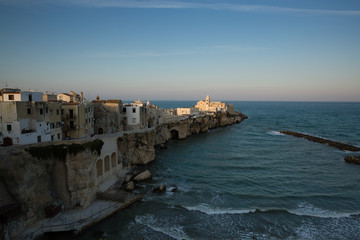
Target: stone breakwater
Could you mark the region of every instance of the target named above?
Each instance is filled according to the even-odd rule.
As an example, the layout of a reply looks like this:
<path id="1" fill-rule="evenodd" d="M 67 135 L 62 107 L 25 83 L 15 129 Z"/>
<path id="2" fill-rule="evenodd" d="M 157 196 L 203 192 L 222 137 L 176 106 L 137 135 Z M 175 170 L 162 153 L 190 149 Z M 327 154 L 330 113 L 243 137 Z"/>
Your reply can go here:
<path id="1" fill-rule="evenodd" d="M 155 146 L 166 143 L 169 139 L 184 139 L 189 136 L 207 131 L 211 129 L 239 123 L 247 117 L 241 113 L 231 114 L 219 113 L 204 116 L 184 119 L 176 122 L 160 124 L 154 127 L 141 130 L 98 135 L 90 139 L 64 141 L 53 143 L 46 143 L 0 148 L 0 178 L 1 208 L 7 213 L 7 206 L 17 203 L 22 210 L 15 215 L 9 215 L 6 230 L 8 236 L 13 237 L 33 223 L 46 217 L 45 208 L 51 206 L 55 203 L 61 203 L 63 210 L 87 208 L 96 198 L 96 194 L 104 190 L 104 184 L 112 178 L 120 179 L 132 165 L 143 165 L 155 160 Z M 5 223 L 0 230 L 4 232 Z"/>
<path id="2" fill-rule="evenodd" d="M 360 151 L 360 148 L 347 144 L 330 140 L 329 140 L 322 138 L 316 137 L 309 135 L 291 131 L 280 131 L 280 133 L 284 134 L 289 135 L 300 138 L 304 138 L 310 141 L 311 141 L 328 145 L 339 149 L 343 151 L 354 151 L 352 152 Z"/>

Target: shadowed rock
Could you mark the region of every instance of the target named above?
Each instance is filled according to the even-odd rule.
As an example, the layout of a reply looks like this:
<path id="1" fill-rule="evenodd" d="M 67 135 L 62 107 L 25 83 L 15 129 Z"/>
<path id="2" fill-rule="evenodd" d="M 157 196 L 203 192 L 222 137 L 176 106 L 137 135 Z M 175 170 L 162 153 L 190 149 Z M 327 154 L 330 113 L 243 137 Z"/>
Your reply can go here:
<path id="1" fill-rule="evenodd" d="M 310 141 L 316 142 L 328 145 L 339 149 L 343 151 L 354 151 L 352 152 L 360 151 L 360 148 L 347 144 L 342 143 L 321 138 L 308 135 L 296 132 L 290 131 L 280 131 L 280 133 L 293 136 L 300 138 L 304 138 Z"/>
<path id="2" fill-rule="evenodd" d="M 348 156 L 343 159 L 346 161 L 346 162 L 360 165 L 360 156 Z"/>

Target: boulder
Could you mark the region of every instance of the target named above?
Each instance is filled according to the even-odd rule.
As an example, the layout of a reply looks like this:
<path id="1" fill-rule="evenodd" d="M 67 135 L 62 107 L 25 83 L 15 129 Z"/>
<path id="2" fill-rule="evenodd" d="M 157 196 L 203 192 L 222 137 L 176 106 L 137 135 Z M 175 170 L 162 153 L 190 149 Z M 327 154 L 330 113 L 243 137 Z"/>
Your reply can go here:
<path id="1" fill-rule="evenodd" d="M 125 186 L 125 190 L 127 191 L 131 191 L 135 189 L 135 186 L 133 181 L 128 182 Z"/>
<path id="2" fill-rule="evenodd" d="M 124 178 L 123 182 L 126 183 L 130 182 L 132 180 L 133 176 L 133 175 L 128 174 L 124 176 Z"/>
<path id="3" fill-rule="evenodd" d="M 344 158 L 345 161 L 349 163 L 358 164 L 360 165 L 360 156 L 348 156 Z"/>
<path id="4" fill-rule="evenodd" d="M 145 180 L 153 178 L 152 177 L 152 176 L 149 170 L 146 170 L 142 172 L 137 175 L 132 179 L 135 181 L 140 182 Z"/>
<path id="5" fill-rule="evenodd" d="M 162 193 L 166 191 L 166 185 L 164 184 L 162 184 L 158 187 L 157 187 L 154 189 L 153 190 L 154 193 Z"/>

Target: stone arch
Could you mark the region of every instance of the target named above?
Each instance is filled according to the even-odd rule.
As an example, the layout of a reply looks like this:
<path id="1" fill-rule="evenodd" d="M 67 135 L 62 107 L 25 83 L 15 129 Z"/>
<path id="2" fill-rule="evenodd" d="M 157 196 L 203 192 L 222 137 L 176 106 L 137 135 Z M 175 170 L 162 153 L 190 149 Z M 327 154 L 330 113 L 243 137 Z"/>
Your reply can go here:
<path id="1" fill-rule="evenodd" d="M 99 177 L 103 175 L 103 163 L 102 159 L 99 159 L 96 163 L 96 169 L 97 177 Z"/>
<path id="2" fill-rule="evenodd" d="M 116 154 L 114 151 L 111 156 L 111 167 L 114 168 L 116 167 Z"/>
<path id="3" fill-rule="evenodd" d="M 103 134 L 104 132 L 103 128 L 98 128 L 98 134 Z"/>
<path id="4" fill-rule="evenodd" d="M 171 137 L 170 139 L 179 139 L 179 134 L 178 130 L 174 129 L 170 131 Z"/>
<path id="5" fill-rule="evenodd" d="M 106 156 L 104 160 L 104 164 L 105 172 L 106 172 L 110 171 L 110 157 L 108 156 Z"/>

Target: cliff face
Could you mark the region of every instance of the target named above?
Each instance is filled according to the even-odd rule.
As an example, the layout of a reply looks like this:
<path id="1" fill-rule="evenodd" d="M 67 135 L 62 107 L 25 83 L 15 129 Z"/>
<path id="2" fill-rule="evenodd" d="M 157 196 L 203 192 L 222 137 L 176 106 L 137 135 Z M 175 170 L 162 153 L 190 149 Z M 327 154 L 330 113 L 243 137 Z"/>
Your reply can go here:
<path id="1" fill-rule="evenodd" d="M 113 175 L 132 165 L 147 164 L 155 159 L 155 145 L 161 144 L 173 138 L 183 139 L 191 135 L 207 131 L 214 128 L 241 122 L 246 116 L 239 114 L 228 115 L 224 114 L 215 114 L 196 118 L 188 118 L 178 122 L 159 125 L 155 127 L 138 131 L 122 132 L 105 135 L 99 135 L 97 140 L 92 139 L 77 141 L 66 141 L 55 144 L 50 142 L 25 146 L 16 146 L 0 148 L 0 179 L 11 197 L 21 204 L 24 224 L 31 223 L 45 217 L 44 208 L 58 201 L 63 202 L 66 210 L 76 207 L 87 207 L 95 198 L 100 184 Z"/>
<path id="2" fill-rule="evenodd" d="M 155 140 L 155 130 L 151 130 L 146 132 L 129 134 L 125 134 L 117 139 L 118 148 L 121 153 L 123 157 L 123 167 L 129 167 L 132 165 L 147 164 L 155 159 L 155 150 L 154 146 Z"/>

